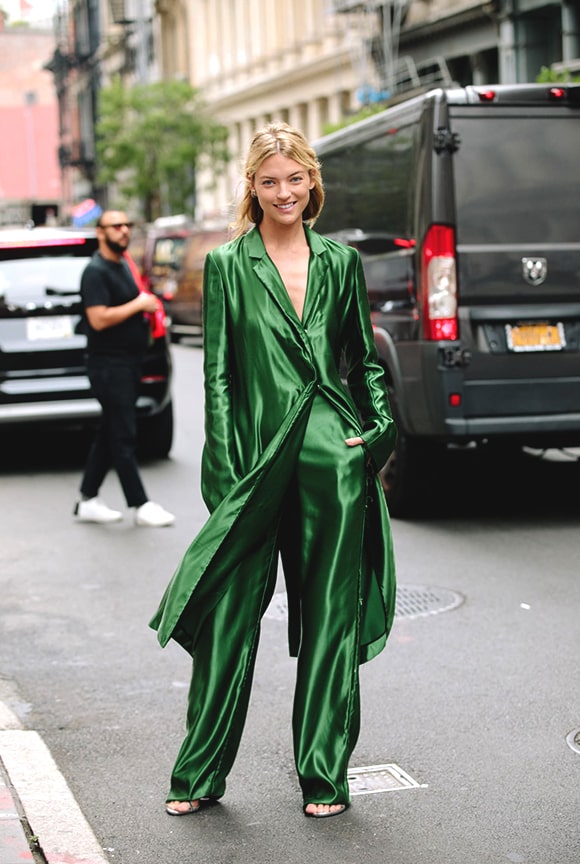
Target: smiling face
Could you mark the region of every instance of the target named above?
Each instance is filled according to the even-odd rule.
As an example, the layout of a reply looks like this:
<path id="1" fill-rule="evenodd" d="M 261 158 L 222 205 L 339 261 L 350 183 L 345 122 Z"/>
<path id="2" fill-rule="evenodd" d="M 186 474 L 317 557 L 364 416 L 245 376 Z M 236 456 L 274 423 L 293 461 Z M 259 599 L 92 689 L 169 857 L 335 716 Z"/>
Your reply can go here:
<path id="1" fill-rule="evenodd" d="M 279 225 L 292 225 L 302 219 L 302 215 L 310 200 L 310 190 L 315 186 L 308 170 L 298 162 L 286 156 L 275 154 L 265 159 L 259 167 L 253 179 L 252 187 L 255 191 L 260 205 L 263 211 L 263 222 Z"/>

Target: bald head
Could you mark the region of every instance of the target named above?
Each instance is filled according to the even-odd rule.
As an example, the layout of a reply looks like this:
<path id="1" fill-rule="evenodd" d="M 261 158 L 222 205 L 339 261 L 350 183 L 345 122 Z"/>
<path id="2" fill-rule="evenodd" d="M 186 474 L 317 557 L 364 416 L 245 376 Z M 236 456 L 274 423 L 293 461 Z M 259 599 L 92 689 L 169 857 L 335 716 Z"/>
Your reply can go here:
<path id="1" fill-rule="evenodd" d="M 130 230 L 133 224 L 128 221 L 126 213 L 122 211 L 108 210 L 102 213 L 97 223 L 97 234 L 99 245 L 99 250 L 102 256 L 111 260 L 119 261 L 122 255 L 128 247 L 130 239 Z"/>

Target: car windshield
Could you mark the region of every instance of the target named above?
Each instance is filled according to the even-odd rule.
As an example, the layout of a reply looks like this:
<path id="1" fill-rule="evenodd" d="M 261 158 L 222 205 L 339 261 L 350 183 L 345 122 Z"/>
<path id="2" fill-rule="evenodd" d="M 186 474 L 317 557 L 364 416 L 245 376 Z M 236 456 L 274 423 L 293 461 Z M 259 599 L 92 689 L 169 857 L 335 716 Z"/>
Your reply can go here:
<path id="1" fill-rule="evenodd" d="M 154 275 L 155 273 L 155 268 L 163 268 L 172 267 L 175 269 L 179 269 L 184 256 L 186 245 L 186 237 L 168 237 L 158 239 L 155 244 L 153 259 Z"/>
<path id="2" fill-rule="evenodd" d="M 75 294 L 79 292 L 81 275 L 88 262 L 89 258 L 56 256 L 30 259 L 6 260 L 0 260 L 0 296 L 6 301 L 12 300 L 16 301 L 32 295 Z"/>

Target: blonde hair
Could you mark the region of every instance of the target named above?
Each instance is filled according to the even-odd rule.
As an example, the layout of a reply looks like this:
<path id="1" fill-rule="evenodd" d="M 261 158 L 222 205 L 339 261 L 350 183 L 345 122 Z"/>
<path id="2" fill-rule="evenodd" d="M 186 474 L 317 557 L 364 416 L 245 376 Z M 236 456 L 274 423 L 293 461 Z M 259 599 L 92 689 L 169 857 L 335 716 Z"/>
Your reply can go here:
<path id="1" fill-rule="evenodd" d="M 259 225 L 263 217 L 263 212 L 257 198 L 252 195 L 252 184 L 257 171 L 264 160 L 274 155 L 279 154 L 294 160 L 307 169 L 314 185 L 310 192 L 310 199 L 303 213 L 303 220 L 312 226 L 321 212 L 325 197 L 320 170 L 320 165 L 315 152 L 301 131 L 280 120 L 271 123 L 255 133 L 248 149 L 244 171 L 244 191 L 236 209 L 236 216 L 232 228 L 233 237 L 244 234 L 251 224 Z"/>

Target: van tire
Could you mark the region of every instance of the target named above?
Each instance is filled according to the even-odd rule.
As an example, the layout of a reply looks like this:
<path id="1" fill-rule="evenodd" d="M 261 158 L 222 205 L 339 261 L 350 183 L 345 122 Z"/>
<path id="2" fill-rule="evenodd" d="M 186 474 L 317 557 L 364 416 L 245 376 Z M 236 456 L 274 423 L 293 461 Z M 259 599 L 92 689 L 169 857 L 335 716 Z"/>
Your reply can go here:
<path id="1" fill-rule="evenodd" d="M 432 503 L 432 490 L 430 481 L 434 474 L 440 449 L 434 444 L 420 439 L 410 438 L 400 432 L 395 450 L 380 473 L 380 478 L 385 494 L 390 514 L 395 517 L 402 518 L 417 516 L 428 512 L 430 503 Z"/>
<path id="2" fill-rule="evenodd" d="M 379 473 L 380 480 L 384 490 L 390 514 L 394 517 L 401 518 L 417 516 L 429 511 L 433 495 L 433 479 L 443 448 L 436 443 L 425 439 L 409 436 L 404 431 L 398 410 L 396 395 L 392 387 L 388 387 L 392 414 L 397 426 L 397 441 L 395 449 L 386 464 Z"/>

